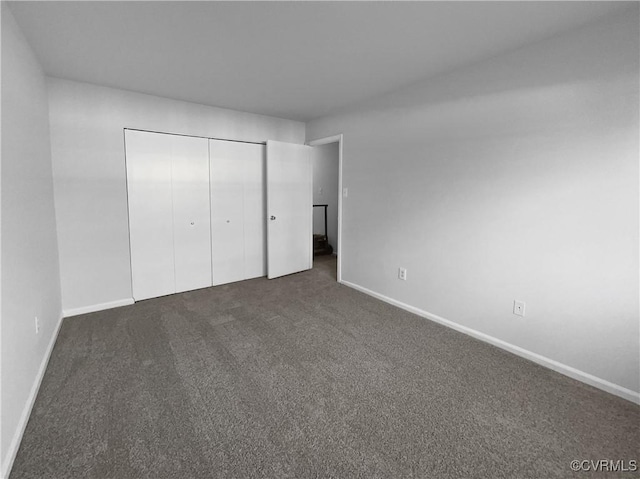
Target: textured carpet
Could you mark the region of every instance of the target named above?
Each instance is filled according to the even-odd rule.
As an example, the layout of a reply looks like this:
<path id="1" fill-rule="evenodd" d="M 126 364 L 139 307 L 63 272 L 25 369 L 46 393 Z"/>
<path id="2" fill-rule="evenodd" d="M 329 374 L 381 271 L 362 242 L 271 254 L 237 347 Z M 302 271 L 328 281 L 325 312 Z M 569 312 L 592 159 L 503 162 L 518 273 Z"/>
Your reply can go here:
<path id="1" fill-rule="evenodd" d="M 640 407 L 575 381 L 503 351 L 369 297 L 335 282 L 335 262 L 321 257 L 314 270 L 275 280 L 258 279 L 145 301 L 131 306 L 65 319 L 11 473 L 11 478 L 316 478 L 393 478 L 408 477 L 525 478 L 578 477 L 570 468 L 571 460 L 640 459 Z"/>

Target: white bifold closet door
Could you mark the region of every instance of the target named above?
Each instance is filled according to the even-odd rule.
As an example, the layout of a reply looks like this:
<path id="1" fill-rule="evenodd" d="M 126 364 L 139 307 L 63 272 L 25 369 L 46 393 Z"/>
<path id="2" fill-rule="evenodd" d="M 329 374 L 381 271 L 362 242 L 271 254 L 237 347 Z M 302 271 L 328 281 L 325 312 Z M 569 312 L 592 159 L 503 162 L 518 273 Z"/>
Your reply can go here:
<path id="1" fill-rule="evenodd" d="M 270 279 L 306 270 L 312 268 L 312 219 L 312 167 L 309 146 L 272 141 L 267 141 L 267 166 L 266 170 L 268 226 L 267 230 L 268 260 L 268 278 Z"/>
<path id="2" fill-rule="evenodd" d="M 208 139 L 139 131 L 126 130 L 125 134 L 133 296 L 135 301 L 205 287 L 212 285 L 211 267 Z"/>
<path id="3" fill-rule="evenodd" d="M 266 275 L 265 192 L 264 187 L 265 145 L 221 140 L 209 140 L 210 157 L 211 211 L 211 240 L 213 284 L 218 285 Z"/>

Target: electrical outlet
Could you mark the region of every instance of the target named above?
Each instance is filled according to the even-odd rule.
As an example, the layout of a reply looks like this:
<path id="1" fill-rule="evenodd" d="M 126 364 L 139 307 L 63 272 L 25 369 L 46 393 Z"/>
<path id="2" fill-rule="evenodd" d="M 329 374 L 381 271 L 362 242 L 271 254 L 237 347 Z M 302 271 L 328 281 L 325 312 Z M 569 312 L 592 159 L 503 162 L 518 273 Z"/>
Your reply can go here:
<path id="1" fill-rule="evenodd" d="M 40 326 L 39 320 L 37 316 L 35 318 L 35 333 L 38 334 L 39 334 Z"/>
<path id="2" fill-rule="evenodd" d="M 525 309 L 526 303 L 522 301 L 514 300 L 513 310 L 513 314 L 524 317 L 525 315 Z"/>
<path id="3" fill-rule="evenodd" d="M 343 188 L 343 197 L 346 198 L 348 197 L 348 188 Z"/>
<path id="4" fill-rule="evenodd" d="M 405 268 L 400 267 L 398 270 L 398 279 L 405 281 L 406 281 L 407 277 L 407 269 Z"/>
<path id="5" fill-rule="evenodd" d="M 323 196 L 323 187 L 320 187 L 318 191 L 320 196 Z"/>

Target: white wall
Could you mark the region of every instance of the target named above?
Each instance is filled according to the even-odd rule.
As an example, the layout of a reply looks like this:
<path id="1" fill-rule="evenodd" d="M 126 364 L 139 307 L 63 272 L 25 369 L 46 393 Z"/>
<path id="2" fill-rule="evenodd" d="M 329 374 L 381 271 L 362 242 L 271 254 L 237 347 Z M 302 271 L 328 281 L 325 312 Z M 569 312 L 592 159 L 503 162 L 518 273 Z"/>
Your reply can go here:
<path id="1" fill-rule="evenodd" d="M 307 123 L 307 139 L 344 133 L 343 184 L 350 192 L 343 204 L 343 279 L 399 302 L 544 357 L 564 371 L 607 388 L 638 401 L 639 381 L 638 244 L 639 210 L 639 58 L 638 3 L 623 14 L 396 92 L 338 114 Z M 513 299 L 526 301 L 526 318 L 512 315 Z M 397 280 L 397 267 L 408 267 L 408 281 Z"/>
<path id="2" fill-rule="evenodd" d="M 2 99 L 2 126 L 1 229 L 2 233 L 1 256 L 2 271 L 1 344 L 1 397 L 0 476 L 5 477 L 12 463 L 61 319 L 60 289 L 49 137 L 48 106 L 45 78 L 31 50 L 19 29 L 6 3 L 2 1 Z M 35 316 L 40 320 L 40 333 L 35 333 Z"/>
<path id="3" fill-rule="evenodd" d="M 312 155 L 313 171 L 313 204 L 328 204 L 327 213 L 327 234 L 329 242 L 333 248 L 335 254 L 338 248 L 337 238 L 338 222 L 338 191 L 339 169 L 339 143 L 336 142 L 314 147 L 314 151 Z M 320 233 L 324 232 L 324 208 L 314 208 L 314 233 Z"/>
<path id="4" fill-rule="evenodd" d="M 305 127 L 303 123 L 200 105 L 60 79 L 49 79 L 51 137 L 63 304 L 66 315 L 93 308 L 125 303 L 131 299 L 131 282 L 123 128 L 133 128 L 219 138 L 261 142 L 270 139 L 303 144 Z"/>

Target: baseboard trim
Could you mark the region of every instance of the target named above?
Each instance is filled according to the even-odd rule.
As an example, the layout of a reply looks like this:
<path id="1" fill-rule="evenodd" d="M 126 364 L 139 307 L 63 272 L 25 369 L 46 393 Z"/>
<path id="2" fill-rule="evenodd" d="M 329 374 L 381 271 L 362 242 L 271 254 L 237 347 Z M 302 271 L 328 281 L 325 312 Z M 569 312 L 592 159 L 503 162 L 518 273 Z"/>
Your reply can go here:
<path id="1" fill-rule="evenodd" d="M 438 323 L 510 352 L 567 376 L 640 405 L 640 393 L 636 392 L 559 362 L 494 337 L 473 329 L 391 298 L 354 283 L 342 279 L 341 283 L 349 287 L 427 319 Z"/>
<path id="2" fill-rule="evenodd" d="M 8 478 L 19 448 L 24 433 L 43 378 L 60 330 L 62 324 L 63 316 L 61 315 L 55 328 L 55 330 L 50 340 L 35 379 L 19 420 L 17 429 L 10 444 L 5 463 L 2 466 L 2 470 L 0 474 L 0 478 Z"/>
<path id="3" fill-rule="evenodd" d="M 63 310 L 63 316 L 68 317 L 75 316 L 88 313 L 95 312 L 118 307 L 130 305 L 134 304 L 134 298 L 126 298 L 124 299 L 103 303 L 82 307 Z"/>

